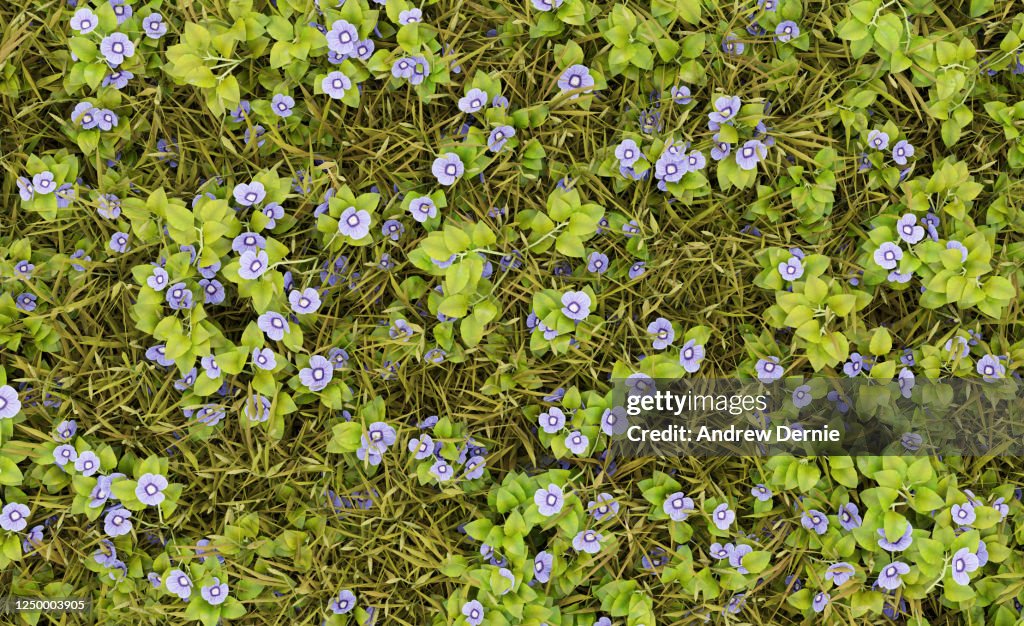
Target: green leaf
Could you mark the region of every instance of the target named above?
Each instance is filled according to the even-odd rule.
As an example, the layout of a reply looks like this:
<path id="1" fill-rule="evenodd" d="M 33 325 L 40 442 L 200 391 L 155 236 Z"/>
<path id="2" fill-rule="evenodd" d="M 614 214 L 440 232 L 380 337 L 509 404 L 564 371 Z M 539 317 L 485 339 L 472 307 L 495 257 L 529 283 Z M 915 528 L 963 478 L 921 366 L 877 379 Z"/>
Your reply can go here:
<path id="1" fill-rule="evenodd" d="M 0 485 L 17 486 L 21 485 L 23 478 L 23 474 L 14 461 L 4 456 L 0 456 Z"/>
<path id="2" fill-rule="evenodd" d="M 754 551 L 746 554 L 742 558 L 742 564 L 746 569 L 755 574 L 763 571 L 769 564 L 771 557 L 771 553 L 764 551 Z"/>

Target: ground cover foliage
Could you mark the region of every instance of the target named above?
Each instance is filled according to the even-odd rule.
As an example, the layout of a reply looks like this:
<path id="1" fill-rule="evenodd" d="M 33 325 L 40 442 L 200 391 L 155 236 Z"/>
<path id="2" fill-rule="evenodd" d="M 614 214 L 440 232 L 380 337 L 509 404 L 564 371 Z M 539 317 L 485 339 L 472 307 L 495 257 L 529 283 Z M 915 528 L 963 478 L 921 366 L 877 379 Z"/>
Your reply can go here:
<path id="1" fill-rule="evenodd" d="M 1021 339 L 1021 142 L 1024 16 L 1018 3 L 992 0 L 726 1 L 717 0 L 457 2 L 267 0 L 19 1 L 0 5 L 0 595 L 93 598 L 90 617 L 22 613 L 8 623 L 480 624 L 899 623 L 914 624 L 1017 623 L 1024 594 L 1024 520 L 1018 459 L 945 457 L 638 459 L 610 457 L 611 377 L 740 376 L 833 403 L 822 376 L 870 377 L 876 390 L 868 410 L 891 413 L 906 401 L 942 413 L 941 399 L 915 392 L 915 380 L 954 376 L 1015 381 L 1024 355 Z M 910 454 L 921 442 L 906 432 L 892 450 Z"/>

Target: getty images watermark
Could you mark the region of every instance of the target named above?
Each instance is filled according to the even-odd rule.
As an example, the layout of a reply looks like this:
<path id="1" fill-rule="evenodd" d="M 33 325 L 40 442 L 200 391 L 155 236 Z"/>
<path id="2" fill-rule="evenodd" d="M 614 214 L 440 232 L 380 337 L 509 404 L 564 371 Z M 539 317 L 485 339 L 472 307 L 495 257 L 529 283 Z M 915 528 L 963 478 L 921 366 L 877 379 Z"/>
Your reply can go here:
<path id="1" fill-rule="evenodd" d="M 754 380 L 695 378 L 657 379 L 636 375 L 627 379 L 614 379 L 612 414 L 605 421 L 612 429 L 611 452 L 618 456 L 760 456 L 786 454 L 809 456 L 830 455 L 1024 455 L 1024 385 L 1014 379 L 997 380 L 951 379 L 915 382 L 823 377 L 783 379 L 767 384 Z"/>

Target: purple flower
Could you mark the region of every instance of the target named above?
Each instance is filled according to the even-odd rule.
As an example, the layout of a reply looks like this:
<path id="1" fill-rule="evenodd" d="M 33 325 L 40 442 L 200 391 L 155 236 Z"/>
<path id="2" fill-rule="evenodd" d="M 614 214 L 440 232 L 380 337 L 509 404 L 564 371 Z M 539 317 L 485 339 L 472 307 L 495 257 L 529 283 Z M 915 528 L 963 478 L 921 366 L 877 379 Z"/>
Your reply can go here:
<path id="1" fill-rule="evenodd" d="M 715 508 L 712 515 L 713 523 L 721 530 L 727 530 L 736 518 L 735 512 L 730 509 L 727 503 L 722 503 Z"/>
<path id="2" fill-rule="evenodd" d="M 74 464 L 75 469 L 83 475 L 86 476 L 92 476 L 100 469 L 100 461 L 98 456 L 92 451 L 84 451 L 76 460 Z"/>
<path id="3" fill-rule="evenodd" d="M 778 269 L 780 274 L 784 280 L 790 282 L 798 279 L 803 276 L 804 268 L 800 259 L 795 256 L 791 256 L 788 260 L 779 264 Z"/>
<path id="4" fill-rule="evenodd" d="M 590 314 L 591 299 L 584 291 L 569 291 L 562 295 L 561 302 L 563 306 L 561 310 L 568 318 L 577 322 L 585 320 Z"/>
<path id="5" fill-rule="evenodd" d="M 600 521 L 606 518 L 614 517 L 618 512 L 620 507 L 619 503 L 615 501 L 613 495 L 606 493 L 601 493 L 597 495 L 595 500 L 588 503 L 588 509 L 595 520 Z"/>
<path id="6" fill-rule="evenodd" d="M 348 236 L 354 240 L 358 241 L 366 237 L 369 233 L 370 226 L 372 222 L 369 212 L 364 210 L 358 210 L 354 207 L 350 206 L 344 210 L 339 218 L 338 229 L 341 234 Z"/>
<path id="7" fill-rule="evenodd" d="M 113 481 L 115 477 L 123 477 L 123 474 L 118 473 L 108 476 L 101 475 L 97 477 L 97 481 L 90 494 L 89 508 L 100 508 L 105 504 L 111 495 L 111 489 Z"/>
<path id="8" fill-rule="evenodd" d="M 352 53 L 358 40 L 358 34 L 356 28 L 352 24 L 345 20 L 338 20 L 333 22 L 330 30 L 326 35 L 328 47 L 331 51 L 341 55 L 348 55 Z"/>
<path id="9" fill-rule="evenodd" d="M 204 303 L 212 305 L 220 304 L 225 298 L 225 291 L 221 282 L 217 280 L 204 278 L 199 281 L 199 285 L 204 295 Z"/>
<path id="10" fill-rule="evenodd" d="M 132 523 L 130 519 L 132 515 L 132 511 L 122 508 L 117 508 L 108 512 L 104 520 L 104 530 L 107 535 L 111 537 L 116 537 L 124 535 L 132 531 Z"/>
<path id="11" fill-rule="evenodd" d="M 983 376 L 983 379 L 988 382 L 991 382 L 1005 377 L 1006 369 L 1004 365 L 1000 363 L 998 358 L 992 355 L 984 355 L 978 362 L 976 366 L 977 373 Z"/>
<path id="12" fill-rule="evenodd" d="M 590 93 L 592 88 L 595 84 L 595 79 L 591 76 L 590 71 L 585 65 L 575 64 L 566 69 L 561 75 L 557 82 L 558 87 L 564 92 L 574 92 L 580 89 L 585 89 L 584 93 Z M 573 93 L 569 97 L 570 100 L 578 98 L 579 93 Z"/>
<path id="13" fill-rule="evenodd" d="M 257 325 L 266 335 L 270 340 L 280 341 L 286 333 L 290 332 L 290 328 L 286 319 L 281 314 L 271 311 L 269 311 L 259 316 L 257 320 Z"/>
<path id="14" fill-rule="evenodd" d="M 631 167 L 642 157 L 642 152 L 634 140 L 630 139 L 625 139 L 617 146 L 614 152 L 616 157 L 619 159 L 620 166 Z"/>
<path id="15" fill-rule="evenodd" d="M 738 544 L 730 553 L 728 557 L 730 565 L 736 568 L 739 573 L 744 574 L 748 573 L 748 570 L 742 566 L 742 557 L 754 551 L 751 546 L 743 544 Z"/>
<path id="16" fill-rule="evenodd" d="M 537 10 L 547 12 L 557 10 L 562 4 L 564 0 L 532 0 L 532 4 Z"/>
<path id="17" fill-rule="evenodd" d="M 782 377 L 784 369 L 780 364 L 779 358 L 774 356 L 759 359 L 755 365 L 755 369 L 758 379 L 763 383 L 769 383 Z"/>
<path id="18" fill-rule="evenodd" d="M 744 143 L 736 152 L 736 161 L 740 168 L 744 170 L 751 170 L 756 168 L 757 163 L 767 155 L 767 148 L 763 142 L 753 139 Z"/>
<path id="19" fill-rule="evenodd" d="M 839 507 L 838 516 L 840 525 L 844 530 L 851 531 L 857 528 L 863 523 L 857 505 L 853 501 Z"/>
<path id="20" fill-rule="evenodd" d="M 779 42 L 785 43 L 800 35 L 800 30 L 798 26 L 794 21 L 787 20 L 779 23 L 776 28 L 775 33 Z"/>
<path id="21" fill-rule="evenodd" d="M 896 561 L 884 567 L 878 576 L 877 583 L 879 587 L 891 591 L 897 589 L 902 583 L 901 576 L 910 572 L 910 567 L 901 561 Z"/>
<path id="22" fill-rule="evenodd" d="M 974 510 L 974 507 L 970 502 L 962 504 L 954 504 L 951 508 L 952 522 L 960 526 L 969 526 L 976 520 L 976 514 Z"/>
<path id="23" fill-rule="evenodd" d="M 694 510 L 694 501 L 682 492 L 675 492 L 667 497 L 663 505 L 663 511 L 674 521 L 683 521 L 688 518 L 690 512 Z"/>
<path id="24" fill-rule="evenodd" d="M 435 444 L 431 437 L 424 433 L 421 438 L 412 438 L 409 442 L 408 447 L 410 452 L 414 452 L 414 455 L 417 460 L 428 458 L 433 455 Z"/>
<path id="25" fill-rule="evenodd" d="M 485 613 L 483 606 L 478 600 L 473 600 L 463 604 L 461 611 L 466 618 L 466 623 L 472 626 L 478 626 L 483 622 Z"/>
<path id="26" fill-rule="evenodd" d="M 694 373 L 698 371 L 701 363 L 705 356 L 704 346 L 696 344 L 696 339 L 690 339 L 685 343 L 680 352 L 679 361 L 680 365 L 689 373 Z"/>
<path id="27" fill-rule="evenodd" d="M 217 379 L 221 374 L 221 370 L 217 363 L 214 355 L 209 355 L 202 357 L 201 364 L 206 374 L 209 379 Z"/>
<path id="28" fill-rule="evenodd" d="M 367 62 L 372 56 L 375 49 L 375 43 L 369 39 L 361 40 L 356 43 L 354 52 L 352 54 L 354 57 Z"/>
<path id="29" fill-rule="evenodd" d="M 264 274 L 269 268 L 269 258 L 265 250 L 260 250 L 256 252 L 250 251 L 243 252 L 240 259 L 238 274 L 242 279 L 251 280 L 258 278 Z"/>
<path id="30" fill-rule="evenodd" d="M 825 580 L 831 580 L 837 587 L 842 585 L 854 576 L 855 570 L 851 564 L 844 562 L 838 562 L 831 565 L 826 569 L 825 576 Z"/>
<path id="31" fill-rule="evenodd" d="M 852 378 L 858 376 L 864 369 L 864 365 L 865 365 L 863 356 L 859 352 L 855 352 L 850 355 L 849 361 L 844 364 L 843 369 L 844 372 L 847 376 Z"/>
<path id="32" fill-rule="evenodd" d="M 352 85 L 350 78 L 340 71 L 331 71 L 322 81 L 321 86 L 324 93 L 334 99 L 340 99 L 344 97 L 346 91 L 350 89 Z"/>
<path id="33" fill-rule="evenodd" d="M 428 196 L 420 196 L 412 199 L 409 206 L 409 210 L 414 220 L 420 223 L 422 223 L 437 216 L 438 210 L 433 200 Z"/>
<path id="34" fill-rule="evenodd" d="M 389 219 L 382 224 L 382 235 L 387 237 L 397 242 L 405 232 L 405 228 L 400 221 Z"/>
<path id="35" fill-rule="evenodd" d="M 690 88 L 686 86 L 673 86 L 670 91 L 673 102 L 678 105 L 688 105 L 692 100 Z"/>
<path id="36" fill-rule="evenodd" d="M 924 238 L 925 234 L 924 228 L 916 223 L 917 219 L 915 215 L 911 214 L 905 214 L 897 221 L 897 231 L 902 240 L 910 244 L 915 244 L 919 242 Z"/>
<path id="37" fill-rule="evenodd" d="M 911 524 L 907 522 L 903 535 L 894 542 L 890 542 L 887 538 L 884 529 L 880 528 L 877 531 L 880 537 L 877 543 L 882 549 L 892 552 L 899 551 L 903 551 L 911 545 L 913 540 L 912 536 L 913 528 Z"/>
<path id="38" fill-rule="evenodd" d="M 179 282 L 169 287 L 165 295 L 168 306 L 173 310 L 191 309 L 193 305 L 193 295 L 191 291 L 184 282 Z"/>
<path id="39" fill-rule="evenodd" d="M 736 35 L 730 33 L 723 37 L 721 46 L 722 50 L 728 54 L 739 55 L 743 53 L 745 49 L 745 44 L 737 39 Z"/>
<path id="40" fill-rule="evenodd" d="M 101 84 L 103 86 L 111 86 L 118 90 L 124 89 L 132 78 L 134 78 L 134 74 L 126 70 L 111 71 L 113 72 L 104 78 Z M 113 116 L 113 124 L 108 124 L 112 127 L 116 122 L 116 115 L 104 109 L 104 112 Z M 158 151 L 164 151 L 160 147 L 159 141 L 157 147 Z M 109 128 L 104 128 L 104 130 L 109 130 Z"/>
<path id="41" fill-rule="evenodd" d="M 128 238 L 128 234 L 123 232 L 115 232 L 111 237 L 108 246 L 113 252 L 123 253 L 127 251 Z"/>
<path id="42" fill-rule="evenodd" d="M 284 208 L 277 203 L 272 202 L 263 207 L 261 211 L 267 218 L 266 229 L 274 229 L 277 224 L 277 220 L 283 218 L 285 213 Z"/>
<path id="43" fill-rule="evenodd" d="M 574 430 L 567 435 L 564 442 L 567 449 L 577 455 L 584 455 L 589 445 L 589 438 L 578 430 Z"/>
<path id="44" fill-rule="evenodd" d="M 430 473 L 438 479 L 438 481 L 443 482 L 450 480 L 454 474 L 450 465 L 444 459 L 437 459 L 430 469 Z"/>
<path id="45" fill-rule="evenodd" d="M 772 491 L 763 484 L 757 484 L 752 488 L 751 493 L 756 499 L 762 502 L 770 500 L 772 496 Z"/>
<path id="46" fill-rule="evenodd" d="M 54 449 L 53 454 L 55 462 L 58 466 L 63 467 L 68 463 L 72 463 L 77 459 L 78 455 L 76 449 L 72 446 L 68 444 L 64 444 Z"/>
<path id="47" fill-rule="evenodd" d="M 610 436 L 614 434 L 621 434 L 623 427 L 628 425 L 625 419 L 625 410 L 621 407 L 616 407 L 605 410 L 602 415 L 601 426 L 604 433 Z"/>
<path id="48" fill-rule="evenodd" d="M 31 552 L 42 544 L 44 537 L 43 532 L 45 528 L 43 525 L 37 525 L 32 528 L 22 542 L 23 553 L 27 554 Z"/>
<path id="49" fill-rule="evenodd" d="M 869 132 L 867 139 L 869 146 L 877 150 L 883 150 L 888 147 L 889 139 L 888 135 L 884 132 L 876 129 Z"/>
<path id="50" fill-rule="evenodd" d="M 266 191 L 264 185 L 260 182 L 254 181 L 248 184 L 244 183 L 236 185 L 233 190 L 233 196 L 236 202 L 243 206 L 252 206 L 263 201 L 266 196 Z M 264 246 L 266 241 L 260 241 L 259 248 Z M 243 233 L 240 237 L 252 234 L 250 233 Z M 264 238 L 257 236 L 261 240 Z"/>
<path id="51" fill-rule="evenodd" d="M 566 420 L 564 412 L 556 407 L 552 407 L 546 412 L 542 412 L 539 416 L 539 424 L 545 433 L 552 434 L 559 432 L 564 427 Z"/>
<path id="52" fill-rule="evenodd" d="M 741 107 L 741 99 L 737 96 L 721 96 L 714 101 L 714 111 L 708 115 L 710 121 L 719 124 L 724 124 L 735 118 Z"/>
<path id="53" fill-rule="evenodd" d="M 706 159 L 703 153 L 698 150 L 694 150 L 686 155 L 685 164 L 688 172 L 694 172 L 702 170 L 706 167 Z"/>
<path id="54" fill-rule="evenodd" d="M 19 503 L 8 503 L 0 512 L 0 528 L 7 531 L 14 532 L 19 532 L 27 526 L 30 513 L 29 508 L 23 504 Z"/>
<path id="55" fill-rule="evenodd" d="M 588 271 L 600 274 L 604 273 L 608 267 L 608 259 L 607 255 L 594 251 L 589 258 L 587 267 Z"/>
<path id="56" fill-rule="evenodd" d="M 396 441 L 396 434 L 395 429 L 383 422 L 374 422 L 368 428 L 368 432 L 361 437 L 361 443 L 367 448 L 382 453 Z"/>
<path id="57" fill-rule="evenodd" d="M 966 262 L 968 255 L 968 251 L 966 247 L 960 242 L 955 240 L 951 240 L 947 242 L 946 249 L 958 249 L 961 253 L 961 262 Z"/>
<path id="58" fill-rule="evenodd" d="M 165 584 L 169 592 L 176 595 L 182 600 L 186 600 L 191 596 L 192 590 L 192 582 L 188 575 L 180 569 L 175 569 L 168 571 Z"/>
<path id="59" fill-rule="evenodd" d="M 334 368 L 331 362 L 327 358 L 317 355 L 310 358 L 308 367 L 300 370 L 299 375 L 300 381 L 311 391 L 319 391 L 325 388 L 332 380 Z"/>
<path id="60" fill-rule="evenodd" d="M 406 25 L 414 23 L 422 23 L 422 10 L 416 8 L 401 11 L 399 18 L 399 23 L 402 25 Z"/>
<path id="61" fill-rule="evenodd" d="M 678 182 L 687 171 L 687 167 L 681 158 L 666 151 L 659 158 L 655 164 L 655 177 L 659 180 L 669 183 Z"/>
<path id="62" fill-rule="evenodd" d="M 66 441 L 72 437 L 77 431 L 77 424 L 75 420 L 66 420 L 57 425 L 55 432 L 55 440 L 60 441 Z M 3 388 L 0 386 L 0 399 L 3 397 Z M 3 403 L 0 401 L 0 411 L 3 411 Z"/>
<path id="63" fill-rule="evenodd" d="M 435 159 L 432 165 L 431 171 L 440 184 L 446 186 L 453 185 L 459 177 L 463 174 L 465 169 L 461 160 L 456 153 L 448 152 Z"/>
<path id="64" fill-rule="evenodd" d="M 811 394 L 811 389 L 809 385 L 801 385 L 793 390 L 792 399 L 793 406 L 799 408 L 803 408 L 807 406 L 812 402 L 813 398 Z"/>
<path id="65" fill-rule="evenodd" d="M 558 485 L 550 484 L 545 488 L 537 489 L 534 495 L 534 501 L 537 506 L 540 513 L 547 518 L 557 514 L 562 510 L 564 503 L 564 494 L 562 489 Z"/>
<path id="66" fill-rule="evenodd" d="M 157 13 L 153 13 L 143 19 L 142 22 L 143 31 L 149 39 L 157 40 L 167 33 L 168 27 L 164 22 L 161 14 Z"/>
<path id="67" fill-rule="evenodd" d="M 321 304 L 320 296 L 316 289 L 310 287 L 301 291 L 293 290 L 290 292 L 288 297 L 291 308 L 297 314 L 308 314 L 317 311 Z"/>
<path id="68" fill-rule="evenodd" d="M 574 538 L 572 542 L 573 548 L 578 552 L 585 552 L 589 554 L 597 554 L 600 550 L 600 542 L 603 538 L 602 535 L 593 530 L 585 530 L 578 533 Z"/>
<path id="69" fill-rule="evenodd" d="M 801 524 L 805 529 L 812 530 L 821 535 L 827 531 L 828 527 L 828 520 L 826 515 L 820 511 L 812 509 L 803 513 L 801 517 Z"/>
<path id="70" fill-rule="evenodd" d="M 70 26 L 75 30 L 84 35 L 93 31 L 98 26 L 98 18 L 89 8 L 82 8 L 77 10 L 70 20 Z"/>
<path id="71" fill-rule="evenodd" d="M 899 262 L 903 257 L 903 252 L 899 246 L 892 242 L 885 242 L 874 252 L 873 257 L 874 262 L 881 268 L 891 270 L 896 268 Z"/>
<path id="72" fill-rule="evenodd" d="M 149 506 L 156 506 L 162 503 L 166 497 L 163 491 L 168 487 L 168 482 L 166 478 L 159 474 L 146 473 L 139 478 L 135 491 L 135 494 L 139 501 Z"/>
<path id="73" fill-rule="evenodd" d="M 468 114 L 476 112 L 482 109 L 488 103 L 488 94 L 480 88 L 472 88 L 467 92 L 465 96 L 459 99 L 458 104 L 459 110 Z"/>
<path id="74" fill-rule="evenodd" d="M 97 124 L 101 131 L 108 131 L 118 124 L 118 116 L 108 109 L 99 109 L 97 113 Z"/>
<path id="75" fill-rule="evenodd" d="M 31 312 L 35 310 L 37 305 L 36 303 L 37 297 L 35 294 L 27 293 L 23 293 L 16 298 L 16 307 L 21 310 L 27 312 Z"/>
<path id="76" fill-rule="evenodd" d="M 227 598 L 229 591 L 227 583 L 221 583 L 219 578 L 214 577 L 212 585 L 202 586 L 200 592 L 202 597 L 211 605 L 218 605 L 223 603 Z"/>
<path id="77" fill-rule="evenodd" d="M 814 596 L 812 603 L 812 608 L 816 614 L 823 611 L 830 601 L 830 596 L 827 592 L 821 591 Z"/>
<path id="78" fill-rule="evenodd" d="M 629 268 L 628 275 L 631 280 L 634 280 L 640 277 L 645 273 L 646 269 L 646 262 L 642 261 L 637 261 Z"/>
<path id="79" fill-rule="evenodd" d="M 464 467 L 464 478 L 467 480 L 475 480 L 482 477 L 486 464 L 486 459 L 480 455 L 474 455 L 467 461 Z"/>
<path id="80" fill-rule="evenodd" d="M 669 320 L 659 317 L 647 326 L 647 332 L 654 337 L 653 342 L 653 348 L 657 350 L 664 350 L 675 340 L 675 332 Z"/>
<path id="81" fill-rule="evenodd" d="M 953 555 L 951 564 L 952 566 L 952 577 L 955 582 L 960 585 L 968 585 L 970 581 L 969 573 L 976 571 L 980 565 L 978 557 L 967 548 L 962 548 Z"/>
<path id="82" fill-rule="evenodd" d="M 553 556 L 545 550 L 537 554 L 534 560 L 534 578 L 540 582 L 545 583 L 549 581 L 553 566 Z"/>
<path id="83" fill-rule="evenodd" d="M 34 195 L 34 189 L 31 180 L 23 176 L 17 178 L 17 185 L 21 199 L 26 202 L 31 201 Z"/>
<path id="84" fill-rule="evenodd" d="M 491 152 L 496 153 L 502 149 L 509 138 L 514 137 L 516 133 L 514 127 L 507 125 L 502 125 L 493 129 L 490 134 L 487 142 L 488 148 Z"/>
<path id="85" fill-rule="evenodd" d="M 905 140 L 899 140 L 894 146 L 892 152 L 893 160 L 900 165 L 905 165 L 907 161 L 907 158 L 913 156 L 915 151 L 914 146 Z"/>
<path id="86" fill-rule="evenodd" d="M 108 63 L 113 67 L 119 66 L 125 59 L 133 56 L 135 52 L 135 46 L 128 36 L 122 33 L 116 32 L 103 38 L 100 45 L 100 50 Z"/>
<path id="87" fill-rule="evenodd" d="M 126 4 L 126 0 L 109 0 L 109 3 L 112 8 L 118 24 L 119 26 L 133 15 L 133 9 L 130 4 Z"/>
<path id="88" fill-rule="evenodd" d="M 286 118 L 292 115 L 295 104 L 294 98 L 285 94 L 275 94 L 271 101 L 271 106 L 274 113 L 282 118 Z"/>
<path id="89" fill-rule="evenodd" d="M 333 614 L 339 615 L 351 612 L 356 607 L 356 597 L 354 593 L 347 589 L 340 591 L 334 600 L 330 603 L 329 607 Z"/>

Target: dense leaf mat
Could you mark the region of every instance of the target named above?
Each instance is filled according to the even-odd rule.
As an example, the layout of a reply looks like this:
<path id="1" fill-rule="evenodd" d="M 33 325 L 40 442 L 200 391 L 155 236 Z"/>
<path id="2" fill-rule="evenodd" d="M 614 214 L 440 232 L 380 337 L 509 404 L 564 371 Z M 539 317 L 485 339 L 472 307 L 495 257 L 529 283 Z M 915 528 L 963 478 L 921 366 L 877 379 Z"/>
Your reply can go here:
<path id="1" fill-rule="evenodd" d="M 878 412 L 919 397 L 914 380 L 953 377 L 1016 380 L 1021 362 L 1022 164 L 1024 14 L 1019 3 L 990 0 L 856 2 L 676 0 L 619 3 L 561 0 L 450 2 L 286 0 L 18 0 L 0 5 L 0 595 L 93 600 L 89 616 L 25 611 L 3 623 L 485 624 L 548 625 L 735 623 L 1016 624 L 1024 599 L 1020 465 L 1014 458 L 913 457 L 921 440 L 906 432 L 887 457 L 640 459 L 609 455 L 613 377 L 733 376 L 807 391 L 817 403 L 842 403 L 821 382 L 826 375 L 873 379 Z"/>

